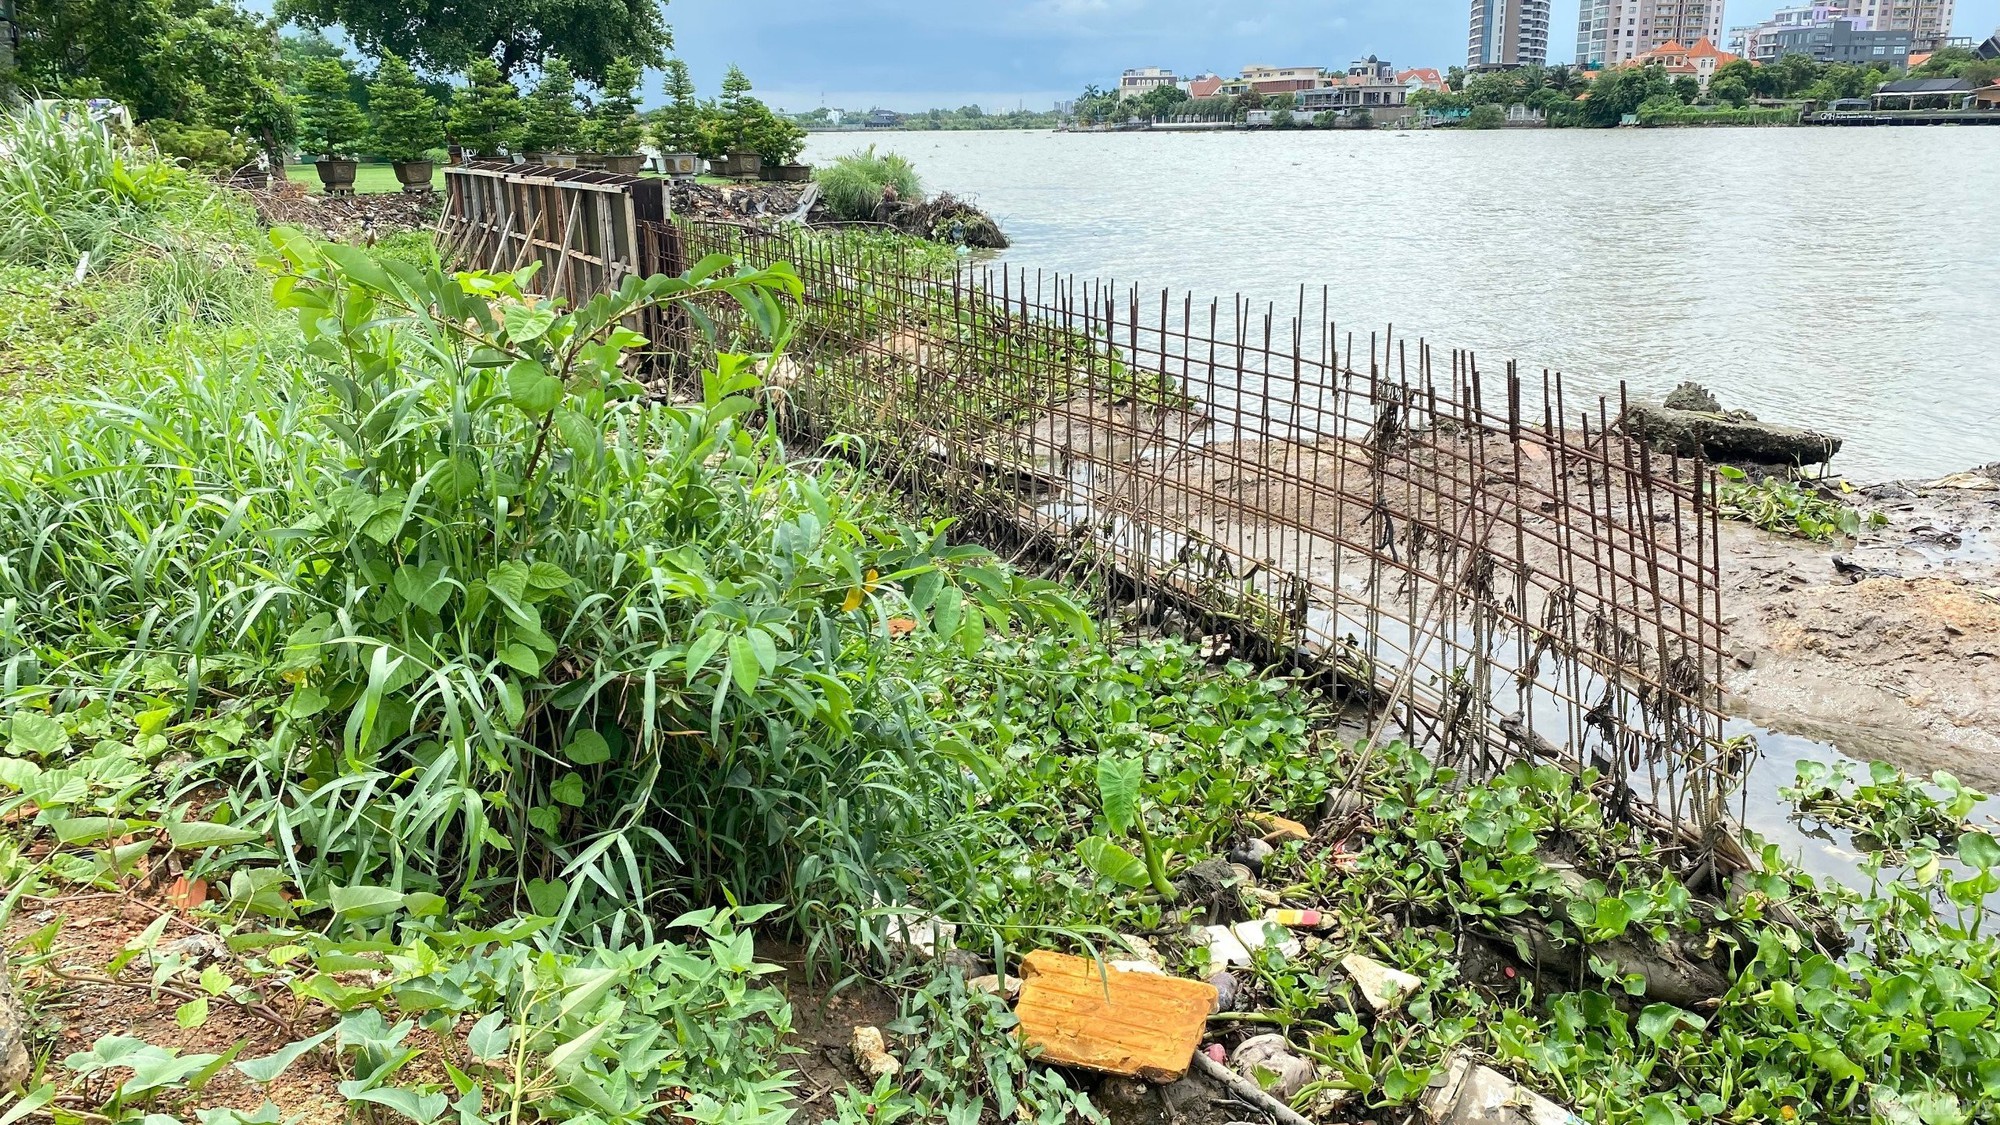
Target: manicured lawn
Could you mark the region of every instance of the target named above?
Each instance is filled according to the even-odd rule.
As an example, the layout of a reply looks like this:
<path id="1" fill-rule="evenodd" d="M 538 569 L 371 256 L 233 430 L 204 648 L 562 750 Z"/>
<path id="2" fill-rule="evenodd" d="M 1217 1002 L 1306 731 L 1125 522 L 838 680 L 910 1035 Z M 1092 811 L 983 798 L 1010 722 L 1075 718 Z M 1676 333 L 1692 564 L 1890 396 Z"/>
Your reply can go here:
<path id="1" fill-rule="evenodd" d="M 389 163 L 362 164 L 358 167 L 355 183 L 356 193 L 383 193 L 400 191 L 401 187 Z M 305 184 L 312 190 L 319 190 L 320 184 L 316 169 L 310 164 L 293 164 L 286 167 L 288 179 Z M 433 184 L 435 189 L 444 190 L 444 165 L 440 162 L 434 171 Z"/>

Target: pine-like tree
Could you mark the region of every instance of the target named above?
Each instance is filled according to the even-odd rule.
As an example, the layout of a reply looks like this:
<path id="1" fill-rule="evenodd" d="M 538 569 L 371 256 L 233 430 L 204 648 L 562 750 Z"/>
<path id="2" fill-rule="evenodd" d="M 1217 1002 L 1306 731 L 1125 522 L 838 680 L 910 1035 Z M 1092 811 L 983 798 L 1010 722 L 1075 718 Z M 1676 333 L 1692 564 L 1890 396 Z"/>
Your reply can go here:
<path id="1" fill-rule="evenodd" d="M 607 70 L 602 97 L 593 108 L 590 125 L 591 145 L 595 150 L 612 155 L 630 155 L 636 153 L 643 134 L 643 127 L 638 116 L 635 94 L 642 77 L 642 69 L 631 58 L 621 58 L 613 62 Z"/>
<path id="2" fill-rule="evenodd" d="M 343 60 L 322 58 L 312 61 L 302 70 L 298 93 L 300 145 L 303 151 L 329 159 L 350 158 L 354 156 L 367 132 L 367 121 L 350 96 L 350 73 Z"/>
<path id="3" fill-rule="evenodd" d="M 579 140 L 583 119 L 577 100 L 574 77 L 567 62 L 557 55 L 544 64 L 542 77 L 527 99 L 526 119 L 522 144 L 527 150 L 537 152 L 573 151 Z"/>
<path id="4" fill-rule="evenodd" d="M 667 106 L 658 114 L 655 140 L 663 153 L 694 153 L 700 151 L 702 142 L 700 132 L 701 108 L 697 99 L 697 93 L 686 63 L 677 57 L 666 61 L 664 90 L 669 100 Z"/>
<path id="5" fill-rule="evenodd" d="M 481 158 L 496 159 L 515 144 L 522 129 L 523 105 L 518 92 L 493 59 L 482 56 L 473 60 L 467 72 L 468 84 L 454 99 L 450 115 L 451 134 L 454 141 Z"/>
<path id="6" fill-rule="evenodd" d="M 381 155 L 392 161 L 407 162 L 424 160 L 429 151 L 440 146 L 444 140 L 438 103 L 424 88 L 407 62 L 392 53 L 384 57 L 369 85 L 370 106 L 375 118 L 375 136 Z"/>

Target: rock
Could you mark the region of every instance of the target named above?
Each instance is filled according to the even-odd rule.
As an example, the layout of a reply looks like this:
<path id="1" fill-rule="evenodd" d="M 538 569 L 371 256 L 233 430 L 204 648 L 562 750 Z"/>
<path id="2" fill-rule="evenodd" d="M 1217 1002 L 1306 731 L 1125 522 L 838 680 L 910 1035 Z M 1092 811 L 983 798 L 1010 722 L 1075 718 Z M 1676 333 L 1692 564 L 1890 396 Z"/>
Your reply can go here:
<path id="1" fill-rule="evenodd" d="M 1163 976 L 1168 975 L 1162 967 L 1149 961 L 1141 960 L 1115 960 L 1108 963 L 1112 968 L 1122 972 L 1135 973 L 1142 973 Z"/>
<path id="2" fill-rule="evenodd" d="M 1207 979 L 1208 983 L 1216 989 L 1217 995 L 1213 1008 L 1214 1012 L 1234 1011 L 1241 992 L 1240 985 L 1234 974 L 1224 970 L 1211 974 Z"/>
<path id="3" fill-rule="evenodd" d="M 1109 969 L 1092 960 L 1043 950 L 1030 953 L 1021 963 L 1023 986 L 1015 1011 L 1022 1041 L 1041 1050 L 1040 1062 L 1144 1079 L 1161 1085 L 1184 1077 L 1204 1032 L 1217 990 L 1203 982 Z"/>
<path id="4" fill-rule="evenodd" d="M 858 1067 L 870 1078 L 880 1078 L 894 1075 L 900 1072 L 900 1062 L 888 1053 L 884 1037 L 879 1028 L 864 1025 L 853 1028 L 851 1046 Z"/>
<path id="5" fill-rule="evenodd" d="M 1398 1009 L 1406 999 L 1420 989 L 1423 982 L 1420 978 L 1358 954 L 1351 954 L 1341 959 L 1341 967 L 1355 982 L 1363 997 L 1376 1013 L 1381 1014 Z"/>
<path id="6" fill-rule="evenodd" d="M 935 959 L 942 968 L 956 969 L 968 980 L 993 974 L 994 969 L 988 960 L 968 950 L 956 948 L 946 950 Z"/>
<path id="7" fill-rule="evenodd" d="M 1685 381 L 1680 384 L 1663 399 L 1663 405 L 1669 409 L 1720 414 L 1723 409 L 1718 399 L 1705 387 L 1691 381 Z"/>
<path id="8" fill-rule="evenodd" d="M 31 1059 L 26 1047 L 26 1023 L 25 1014 L 13 989 L 5 962 L 6 956 L 4 949 L 0 949 L 0 1092 L 21 1088 L 31 1074 Z"/>
<path id="9" fill-rule="evenodd" d="M 1419 1102 L 1423 1114 L 1436 1125 L 1581 1125 L 1581 1118 L 1486 1066 L 1476 1064 L 1462 1053 L 1449 1057 L 1442 1081 L 1435 1081 Z"/>
<path id="10" fill-rule="evenodd" d="M 1182 898 L 1201 903 L 1215 903 L 1240 883 L 1239 877 L 1231 868 L 1230 861 L 1219 857 L 1212 857 L 1190 867 L 1182 877 Z"/>
<path id="11" fill-rule="evenodd" d="M 1228 862 L 1246 867 L 1254 873 L 1261 873 L 1263 864 L 1275 851 L 1272 844 L 1262 839 L 1252 839 L 1228 852 L 1226 857 Z"/>
<path id="12" fill-rule="evenodd" d="M 1230 1064 L 1236 1072 L 1256 1083 L 1277 1099 L 1287 1102 L 1315 1077 L 1313 1065 L 1292 1052 L 1289 1042 L 1284 1035 L 1274 1033 L 1256 1036 L 1245 1041 L 1236 1048 Z"/>
<path id="13" fill-rule="evenodd" d="M 1010 975 L 1005 977 L 995 974 L 990 974 L 970 979 L 968 984 L 971 988 L 1010 1000 L 1018 994 L 1022 983 L 1019 978 Z"/>
<path id="14" fill-rule="evenodd" d="M 1312 832 L 1295 820 L 1289 820 L 1274 813 L 1250 813 L 1250 820 L 1264 836 L 1264 842 L 1274 847 L 1295 840 L 1303 841 L 1312 839 Z"/>
<path id="15" fill-rule="evenodd" d="M 1216 1088 L 1199 1077 L 1190 1075 L 1164 1087 L 1160 1091 L 1162 1101 L 1171 1114 L 1181 1117 L 1195 1116 L 1216 1098 Z"/>
<path id="16" fill-rule="evenodd" d="M 1809 430 L 1797 429 L 1718 413 L 1674 409 L 1661 405 L 1633 402 L 1618 422 L 1623 432 L 1663 453 L 1689 457 L 1700 455 L 1717 462 L 1787 465 L 1807 465 L 1825 462 L 1842 448 L 1842 439 Z"/>

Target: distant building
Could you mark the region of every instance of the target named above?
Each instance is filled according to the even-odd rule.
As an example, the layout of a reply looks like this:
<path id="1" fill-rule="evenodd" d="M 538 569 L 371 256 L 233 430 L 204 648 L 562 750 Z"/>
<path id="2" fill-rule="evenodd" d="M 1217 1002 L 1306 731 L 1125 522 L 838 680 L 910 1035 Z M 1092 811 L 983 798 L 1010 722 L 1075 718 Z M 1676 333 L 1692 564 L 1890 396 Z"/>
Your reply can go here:
<path id="1" fill-rule="evenodd" d="M 1982 60 L 1989 60 L 2000 59 L 2000 29 L 1996 29 L 1995 33 L 1975 48 L 1975 52 Z"/>
<path id="2" fill-rule="evenodd" d="M 1547 63 L 1550 3 L 1546 0 L 1472 0 L 1468 45 L 1468 69 L 1502 69 Z"/>
<path id="3" fill-rule="evenodd" d="M 1156 88 L 1179 85 L 1180 81 L 1171 70 L 1155 67 L 1145 67 L 1124 70 L 1116 87 L 1120 97 L 1139 97 Z"/>
<path id="4" fill-rule="evenodd" d="M 1413 94 L 1421 88 L 1435 92 L 1443 92 L 1447 86 L 1443 77 L 1436 68 L 1415 68 L 1399 72 L 1395 79 Z"/>
<path id="5" fill-rule="evenodd" d="M 1580 0 L 1576 63 L 1588 67 L 1618 66 L 1669 44 L 1693 44 L 1705 39 L 1712 43 L 1723 39 L 1721 0 Z"/>
<path id="6" fill-rule="evenodd" d="M 1311 115 L 1326 112 L 1345 114 L 1360 110 L 1377 111 L 1403 108 L 1406 104 L 1410 89 L 1397 78 L 1393 65 L 1372 55 L 1352 63 L 1345 74 L 1327 76 L 1322 86 L 1296 93 L 1296 107 L 1301 114 Z"/>
<path id="7" fill-rule="evenodd" d="M 1823 63 L 1838 63 L 1899 69 L 1907 67 L 1911 49 L 1911 36 L 1908 30 L 1858 31 L 1851 20 L 1832 20 L 1822 26 L 1778 29 L 1757 37 L 1758 52 L 1753 61 L 1768 62 L 1792 53 L 1806 54 Z"/>
<path id="8" fill-rule="evenodd" d="M 1950 30 L 1954 15 L 1954 0 L 1819 0 L 1804 6 L 1783 8 L 1757 25 L 1732 30 L 1731 48 L 1753 60 L 1778 57 L 1759 47 L 1759 38 L 1785 29 L 1805 27 L 1825 27 L 1836 21 L 1848 21 L 1855 31 L 1906 32 L 1910 39 L 1909 52 L 1924 56 L 1951 41 Z"/>
<path id="9" fill-rule="evenodd" d="M 1717 49 L 1708 39 L 1702 38 L 1691 47 L 1675 42 L 1670 42 L 1631 59 L 1625 65 L 1659 65 L 1670 75 L 1677 77 L 1685 75 L 1696 78 L 1701 89 L 1705 90 L 1715 71 L 1727 63 L 1739 59 L 1738 55 Z"/>
<path id="10" fill-rule="evenodd" d="M 1227 93 L 1231 84 L 1264 95 L 1291 93 L 1317 88 L 1324 80 L 1324 74 L 1320 67 L 1273 67 L 1261 65 L 1245 66 L 1237 83 L 1225 84 L 1221 91 Z"/>
<path id="11" fill-rule="evenodd" d="M 1977 89 L 1970 79 L 1932 78 L 1915 78 L 1891 81 L 1878 89 L 1872 99 L 1876 109 L 1960 109 L 1970 104 L 1976 99 Z"/>
<path id="12" fill-rule="evenodd" d="M 905 119 L 904 115 L 891 111 L 879 109 L 870 112 L 862 122 L 864 128 L 873 129 L 886 129 L 899 127 L 904 123 Z"/>
<path id="13" fill-rule="evenodd" d="M 1225 81 L 1220 75 L 1204 74 L 1185 81 L 1182 85 L 1191 98 L 1205 98 L 1215 96 Z"/>
<path id="14" fill-rule="evenodd" d="M 2000 110 L 2000 81 L 1975 92 L 1972 103 L 1974 108 L 1986 110 Z"/>

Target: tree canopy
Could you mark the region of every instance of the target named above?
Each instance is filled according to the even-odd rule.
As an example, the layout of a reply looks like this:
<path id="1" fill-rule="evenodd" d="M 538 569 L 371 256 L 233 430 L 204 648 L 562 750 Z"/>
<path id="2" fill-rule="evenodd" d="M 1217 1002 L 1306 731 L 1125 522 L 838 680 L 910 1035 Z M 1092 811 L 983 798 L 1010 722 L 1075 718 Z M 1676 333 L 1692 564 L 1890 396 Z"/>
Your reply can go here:
<path id="1" fill-rule="evenodd" d="M 454 98 L 450 113 L 450 130 L 453 141 L 481 157 L 494 159 L 517 143 L 523 107 L 518 92 L 500 71 L 498 64 L 490 58 L 482 56 L 473 61 L 467 72 L 467 84 Z"/>
<path id="2" fill-rule="evenodd" d="M 594 150 L 614 155 L 636 154 L 643 132 L 636 106 L 635 93 L 642 77 L 641 68 L 631 59 L 621 59 L 614 64 L 602 85 L 603 95 L 592 109 L 588 126 L 588 146 Z"/>
<path id="3" fill-rule="evenodd" d="M 444 138 L 439 105 L 423 87 L 407 62 L 392 53 L 384 58 L 369 86 L 372 110 L 375 116 L 374 130 L 380 153 L 392 161 L 416 161 L 424 159 L 428 151 L 443 144 Z"/>
<path id="4" fill-rule="evenodd" d="M 274 23 L 223 0 L 20 0 L 16 12 L 21 36 L 16 61 L 24 85 L 65 96 L 104 96 L 125 104 L 140 121 L 168 121 L 225 132 L 276 155 L 293 141 L 297 118 L 283 87 L 287 72 Z"/>
<path id="5" fill-rule="evenodd" d="M 701 107 L 697 98 L 697 92 L 686 63 L 678 58 L 670 58 L 665 65 L 664 91 L 669 101 L 656 118 L 655 140 L 663 153 L 698 153 L 702 147 L 701 128 Z"/>
<path id="6" fill-rule="evenodd" d="M 535 152 L 572 151 L 579 142 L 583 120 L 576 93 L 574 76 L 566 60 L 559 55 L 547 61 L 541 78 L 526 100 L 522 144 L 527 150 Z"/>
<path id="7" fill-rule="evenodd" d="M 615 60 L 628 56 L 643 65 L 659 65 L 672 42 L 661 0 L 508 0 L 507 4 L 475 0 L 277 0 L 278 15 L 307 27 L 324 28 L 337 24 L 369 55 L 399 54 L 421 70 L 433 73 L 457 73 L 472 56 L 492 57 L 508 77 L 557 55 L 566 60 L 573 74 L 593 83 L 604 79 Z"/>
<path id="8" fill-rule="evenodd" d="M 355 156 L 367 132 L 367 121 L 348 93 L 352 74 L 342 60 L 321 58 L 308 63 L 301 74 L 298 87 L 300 125 L 299 140 L 303 151 L 331 159 Z"/>

